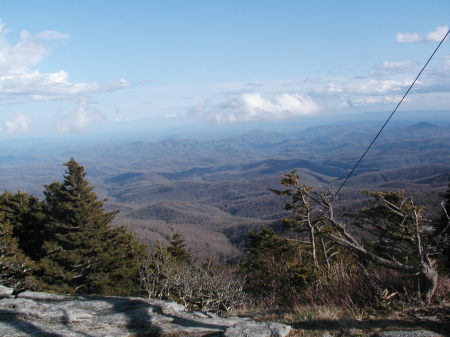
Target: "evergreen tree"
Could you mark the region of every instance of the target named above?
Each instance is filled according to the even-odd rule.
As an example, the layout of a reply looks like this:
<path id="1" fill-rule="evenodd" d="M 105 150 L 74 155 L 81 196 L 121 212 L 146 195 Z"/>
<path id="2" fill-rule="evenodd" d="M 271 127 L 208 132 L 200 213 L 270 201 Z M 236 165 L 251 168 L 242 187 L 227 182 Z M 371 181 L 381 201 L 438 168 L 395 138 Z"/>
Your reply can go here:
<path id="1" fill-rule="evenodd" d="M 310 259 L 304 257 L 304 248 L 297 242 L 281 236 L 277 234 L 270 228 L 262 228 L 259 232 L 250 231 L 247 245 L 246 258 L 241 267 L 243 273 L 246 277 L 246 291 L 267 302 L 284 306 L 293 304 L 296 301 L 297 297 L 304 289 L 305 284 L 313 279 L 316 275 L 313 264 Z"/>
<path id="2" fill-rule="evenodd" d="M 42 246 L 44 238 L 44 227 L 45 215 L 42 209 L 42 202 L 35 197 L 22 192 L 18 192 L 14 194 L 9 192 L 5 192 L 0 195 L 0 211 L 2 211 L 4 215 L 4 220 L 11 224 L 13 231 L 13 235 L 17 238 L 20 249 L 29 257 L 34 260 L 38 260 L 43 254 Z"/>
<path id="3" fill-rule="evenodd" d="M 191 258 L 191 256 L 186 247 L 185 241 L 181 235 L 177 233 L 175 233 L 172 238 L 170 242 L 170 246 L 166 248 L 168 249 L 167 250 L 173 258 L 174 258 L 178 261 L 183 262 L 188 262 Z"/>
<path id="4" fill-rule="evenodd" d="M 45 186 L 45 193 L 44 209 L 48 217 L 48 221 L 45 230 L 48 239 L 44 243 L 43 247 L 46 253 L 40 262 L 42 279 L 50 290 L 73 293 L 106 294 L 117 294 L 126 295 L 136 293 L 135 280 L 138 274 L 138 258 L 143 252 L 143 248 L 123 229 L 111 229 L 109 224 L 118 212 L 105 212 L 103 208 L 104 201 L 97 200 L 97 196 L 85 178 L 86 174 L 84 169 L 73 158 L 64 164 L 67 168 L 64 178 L 64 182 L 56 182 Z"/>
<path id="5" fill-rule="evenodd" d="M 13 232 L 13 227 L 6 219 L 4 211 L 0 211 L 0 284 L 13 287 L 17 293 L 30 287 L 34 287 L 34 279 L 31 274 L 36 265 L 20 250 L 17 238 L 14 237 Z"/>
<path id="6" fill-rule="evenodd" d="M 99 262 L 95 271 L 95 275 L 91 276 L 91 288 L 89 292 L 107 295 L 123 296 L 140 295 L 140 282 L 139 269 L 145 254 L 145 248 L 135 240 L 132 234 L 122 227 L 108 230 L 103 238 L 102 250 L 97 258 Z"/>

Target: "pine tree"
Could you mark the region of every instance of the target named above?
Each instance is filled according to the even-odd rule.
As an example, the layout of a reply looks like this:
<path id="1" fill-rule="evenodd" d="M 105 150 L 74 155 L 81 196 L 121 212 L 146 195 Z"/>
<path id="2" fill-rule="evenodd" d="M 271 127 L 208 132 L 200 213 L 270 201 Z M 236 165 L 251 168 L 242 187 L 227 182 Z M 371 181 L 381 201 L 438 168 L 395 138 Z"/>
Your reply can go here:
<path id="1" fill-rule="evenodd" d="M 20 250 L 17 238 L 14 237 L 13 232 L 13 226 L 5 219 L 6 217 L 4 212 L 0 210 L 0 284 L 14 288 L 17 293 L 28 288 L 33 288 L 35 281 L 31 274 L 35 267 L 34 263 Z"/>
<path id="2" fill-rule="evenodd" d="M 14 194 L 9 192 L 4 192 L 0 197 L 0 211 L 3 212 L 5 221 L 11 224 L 13 231 L 13 236 L 17 238 L 20 249 L 29 257 L 34 260 L 38 260 L 43 254 L 42 246 L 44 239 L 44 227 L 45 215 L 42 210 L 42 202 L 35 197 L 23 192 L 18 192 Z"/>
<path id="3" fill-rule="evenodd" d="M 172 238 L 170 242 L 170 246 L 166 248 L 168 249 L 167 250 L 173 258 L 174 258 L 178 261 L 183 262 L 188 262 L 191 258 L 191 256 L 186 248 L 185 240 L 183 238 L 180 234 L 176 233 L 174 233 Z"/>
<path id="4" fill-rule="evenodd" d="M 247 245 L 245 262 L 241 265 L 242 272 L 246 277 L 246 291 L 265 301 L 272 301 L 276 304 L 285 306 L 292 304 L 296 301 L 298 295 L 304 290 L 305 284 L 316 276 L 314 266 L 309 259 L 304 258 L 304 248 L 297 242 L 281 236 L 277 234 L 270 228 L 263 228 L 259 231 L 250 231 Z"/>
<path id="5" fill-rule="evenodd" d="M 42 269 L 41 276 L 46 284 L 48 289 L 62 292 L 96 294 L 116 294 L 127 295 L 136 292 L 134 280 L 138 273 L 138 258 L 143 252 L 143 248 L 123 229 L 111 229 L 110 223 L 118 212 L 105 212 L 103 208 L 104 202 L 97 199 L 96 194 L 85 178 L 86 174 L 84 169 L 73 158 L 64 164 L 67 168 L 63 183 L 57 182 L 45 186 L 45 193 L 44 209 L 48 216 L 48 221 L 45 230 L 48 238 L 43 246 L 46 254 L 39 263 Z"/>
<path id="6" fill-rule="evenodd" d="M 106 295 L 125 296 L 136 295 L 140 295 L 140 282 L 139 269 L 145 254 L 145 248 L 135 240 L 132 234 L 122 227 L 113 229 L 109 229 L 103 239 L 102 250 L 97 257 L 99 262 L 95 269 L 95 275 L 91 275 L 90 293 L 96 293 Z"/>

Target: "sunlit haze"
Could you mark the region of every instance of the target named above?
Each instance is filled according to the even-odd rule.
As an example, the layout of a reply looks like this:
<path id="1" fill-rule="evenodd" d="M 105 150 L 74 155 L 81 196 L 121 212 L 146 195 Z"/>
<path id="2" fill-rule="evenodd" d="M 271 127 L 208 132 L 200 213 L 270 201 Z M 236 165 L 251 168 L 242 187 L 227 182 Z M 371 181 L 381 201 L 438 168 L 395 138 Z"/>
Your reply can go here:
<path id="1" fill-rule="evenodd" d="M 389 114 L 447 30 L 450 2 L 446 1 L 344 1 L 221 1 L 6 1 L 0 4 L 0 93 L 1 105 L 0 121 L 1 139 L 53 138 L 71 135 L 72 139 L 97 136 L 111 138 L 129 135 L 164 136 L 202 134 L 284 125 L 300 127 L 316 121 L 355 120 L 381 120 Z M 398 112 L 398 119 L 409 120 L 449 119 L 447 110 L 450 105 L 450 42 L 446 41 Z"/>

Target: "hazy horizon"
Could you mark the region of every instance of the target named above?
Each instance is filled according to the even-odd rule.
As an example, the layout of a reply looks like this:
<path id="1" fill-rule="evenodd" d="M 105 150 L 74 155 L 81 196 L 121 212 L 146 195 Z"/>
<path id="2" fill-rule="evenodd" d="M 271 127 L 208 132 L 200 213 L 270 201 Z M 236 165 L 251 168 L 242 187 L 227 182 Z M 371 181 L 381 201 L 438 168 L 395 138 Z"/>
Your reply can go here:
<path id="1" fill-rule="evenodd" d="M 369 3 L 354 1 L 343 4 L 329 1 L 311 3 L 288 1 L 283 3 L 250 1 L 221 3 L 176 1 L 171 3 L 138 1 L 131 4 L 106 1 L 87 2 L 3 1 L 0 10 L 0 141 L 9 142 L 15 139 L 26 142 L 44 139 L 58 143 L 68 141 L 145 138 L 153 140 L 175 136 L 219 137 L 257 129 L 270 130 L 299 128 L 341 122 L 381 121 L 388 116 L 448 28 L 447 15 L 450 4 L 443 1 L 410 4 L 404 1 Z M 446 40 L 395 117 L 400 121 L 447 121 L 450 103 L 450 45 Z M 420 16 L 420 21 L 410 19 Z"/>

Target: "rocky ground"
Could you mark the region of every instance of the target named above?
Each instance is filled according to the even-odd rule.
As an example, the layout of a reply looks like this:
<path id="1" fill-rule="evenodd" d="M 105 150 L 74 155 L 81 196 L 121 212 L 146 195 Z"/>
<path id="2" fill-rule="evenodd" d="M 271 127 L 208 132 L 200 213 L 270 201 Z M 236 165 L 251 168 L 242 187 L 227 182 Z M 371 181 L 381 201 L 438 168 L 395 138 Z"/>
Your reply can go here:
<path id="1" fill-rule="evenodd" d="M 265 321 L 256 321 L 249 318 L 237 317 L 219 317 L 211 313 L 189 312 L 181 305 L 171 302 L 131 297 L 112 297 L 60 295 L 27 291 L 16 297 L 11 295 L 13 289 L 0 286 L 0 336 L 26 336 L 57 337 L 61 336 L 92 337 L 96 336 L 127 337 L 139 336 L 154 337 L 220 337 L 279 337 L 310 336 L 331 337 L 354 336 L 403 337 L 444 337 L 446 333 L 436 332 L 436 329 L 426 330 L 409 326 L 407 330 L 401 329 L 394 331 L 379 331 L 366 334 L 361 330 L 343 329 L 330 326 L 330 322 L 323 322 L 317 326 L 310 326 L 312 322 L 299 322 L 289 325 Z M 347 334 L 343 330 L 355 332 Z"/>
<path id="2" fill-rule="evenodd" d="M 132 336 L 165 336 L 169 337 L 182 336 L 225 336 L 230 337 L 241 336 L 282 337 L 287 336 L 290 331 L 290 326 L 277 323 L 265 322 L 257 322 L 244 318 L 222 318 L 212 314 L 197 312 L 189 312 L 181 305 L 171 302 L 128 297 L 104 297 L 59 295 L 26 291 L 18 297 L 11 296 L 12 289 L 0 286 L 0 336 L 47 336 L 51 337 L 64 336 L 82 337 L 101 336 L 127 337 Z"/>

